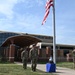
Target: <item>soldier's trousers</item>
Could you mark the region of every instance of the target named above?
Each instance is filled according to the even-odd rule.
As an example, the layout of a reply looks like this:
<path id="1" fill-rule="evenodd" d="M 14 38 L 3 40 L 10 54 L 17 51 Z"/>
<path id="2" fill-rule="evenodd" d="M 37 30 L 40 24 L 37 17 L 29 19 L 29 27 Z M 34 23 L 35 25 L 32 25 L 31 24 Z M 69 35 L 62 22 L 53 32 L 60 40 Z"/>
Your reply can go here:
<path id="1" fill-rule="evenodd" d="M 31 61 L 31 65 L 32 71 L 36 71 L 37 61 L 37 59 L 32 59 Z"/>
<path id="2" fill-rule="evenodd" d="M 74 69 L 75 67 L 75 56 L 73 56 L 73 57 Z"/>
<path id="3" fill-rule="evenodd" d="M 26 69 L 27 69 L 27 59 L 23 59 L 22 63 L 23 61 L 23 68 Z"/>

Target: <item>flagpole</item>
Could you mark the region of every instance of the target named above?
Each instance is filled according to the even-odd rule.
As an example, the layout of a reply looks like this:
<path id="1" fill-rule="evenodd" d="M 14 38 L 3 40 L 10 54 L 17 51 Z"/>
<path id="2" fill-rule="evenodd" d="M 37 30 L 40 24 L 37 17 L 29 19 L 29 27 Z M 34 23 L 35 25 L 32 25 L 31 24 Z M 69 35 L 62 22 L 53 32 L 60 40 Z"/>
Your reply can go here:
<path id="1" fill-rule="evenodd" d="M 56 31 L 55 26 L 55 0 L 53 0 L 53 60 L 56 65 L 56 34 L 55 29 Z"/>

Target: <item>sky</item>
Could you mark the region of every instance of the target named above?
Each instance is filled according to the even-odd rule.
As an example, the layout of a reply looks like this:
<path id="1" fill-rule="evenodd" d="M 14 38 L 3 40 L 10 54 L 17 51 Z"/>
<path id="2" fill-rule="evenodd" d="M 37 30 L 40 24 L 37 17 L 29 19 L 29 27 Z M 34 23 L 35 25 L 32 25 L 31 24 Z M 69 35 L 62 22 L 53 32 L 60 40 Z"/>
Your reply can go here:
<path id="1" fill-rule="evenodd" d="M 18 32 L 33 34 L 37 34 L 44 35 L 53 36 L 53 24 L 52 19 L 53 21 L 52 14 L 52 8 L 50 8 L 50 12 L 47 18 L 47 20 L 45 24 L 44 25 L 40 25 L 42 24 L 42 22 L 45 12 L 45 8 L 46 0 L 0 0 L 0 30 L 3 31 Z M 59 44 L 66 44 L 75 45 L 75 0 L 55 0 L 55 18 L 56 34 L 56 43 Z"/>

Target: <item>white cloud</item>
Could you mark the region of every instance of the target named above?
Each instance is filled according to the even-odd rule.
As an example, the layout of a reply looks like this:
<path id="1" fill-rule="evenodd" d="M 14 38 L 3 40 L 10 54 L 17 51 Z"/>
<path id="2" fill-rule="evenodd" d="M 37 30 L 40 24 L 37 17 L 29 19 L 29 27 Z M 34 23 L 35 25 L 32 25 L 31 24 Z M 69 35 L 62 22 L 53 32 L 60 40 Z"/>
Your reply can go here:
<path id="1" fill-rule="evenodd" d="M 20 0 L 20 2 L 23 2 L 27 7 L 28 8 L 38 5 L 39 6 L 43 5 L 44 1 L 42 0 Z"/>
<path id="2" fill-rule="evenodd" d="M 18 0 L 3 0 L 1 1 L 0 2 L 0 13 L 4 14 L 6 17 L 11 19 L 13 15 L 13 8 L 15 4 L 16 4 Z"/>
<path id="3" fill-rule="evenodd" d="M 13 13 L 14 14 L 13 8 L 16 8 L 14 6 L 19 3 L 22 2 L 24 2 L 25 6 L 25 7 L 29 8 L 34 6 L 37 5 L 42 5 L 43 4 L 43 0 L 0 0 L 0 13 L 4 14 L 5 16 L 6 17 L 10 19 L 14 18 L 13 17 Z M 36 5 L 36 3 L 37 3 L 37 4 Z"/>
<path id="4" fill-rule="evenodd" d="M 16 13 L 13 11 L 13 7 L 14 9 L 17 10 L 15 9 L 15 5 L 18 4 L 19 2 L 23 2 L 29 6 L 32 5 L 35 3 L 35 6 L 37 2 L 37 5 L 41 5 L 43 0 L 36 0 L 34 1 L 34 0 L 2 0 L 0 1 L 0 12 L 2 14 L 5 16 L 4 18 L 0 18 L 0 27 L 2 30 L 17 30 L 18 31 L 20 29 L 21 30 L 25 28 L 27 30 L 28 29 L 29 30 L 29 29 L 35 29 L 39 25 L 39 23 L 41 21 L 38 16 L 32 15 L 32 14 L 27 15 L 26 13 L 25 15 L 20 15 L 20 14 Z M 14 13 L 16 17 L 14 18 Z M 17 29 L 16 29 L 17 26 Z M 33 17 L 35 17 L 33 18 Z M 30 27 L 30 26 L 32 26 Z M 14 19 L 14 20 L 13 19 Z"/>

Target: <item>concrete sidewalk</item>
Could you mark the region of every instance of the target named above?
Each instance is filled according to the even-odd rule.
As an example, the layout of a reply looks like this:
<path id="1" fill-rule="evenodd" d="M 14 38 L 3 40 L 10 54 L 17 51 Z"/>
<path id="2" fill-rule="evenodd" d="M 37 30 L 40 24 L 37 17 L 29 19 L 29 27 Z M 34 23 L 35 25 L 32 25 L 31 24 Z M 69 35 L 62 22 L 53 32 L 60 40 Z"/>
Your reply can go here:
<path id="1" fill-rule="evenodd" d="M 55 74 L 60 75 L 75 75 L 75 70 L 70 69 L 66 68 L 58 67 L 57 66 Z M 38 64 L 37 67 L 37 69 L 41 70 L 46 72 L 46 65 L 44 64 Z"/>
<path id="2" fill-rule="evenodd" d="M 66 68 L 58 67 L 57 66 L 55 74 L 60 75 L 75 75 L 75 70 Z M 37 69 L 38 69 L 42 71 L 46 72 L 46 64 L 37 64 Z M 15 64 L 22 65 L 22 63 L 21 63 L 17 63 Z M 26 66 L 31 67 L 31 64 L 29 64 Z"/>

